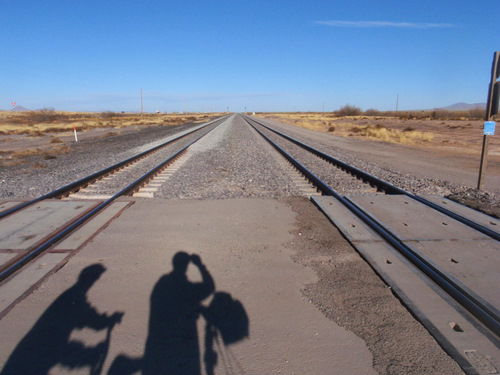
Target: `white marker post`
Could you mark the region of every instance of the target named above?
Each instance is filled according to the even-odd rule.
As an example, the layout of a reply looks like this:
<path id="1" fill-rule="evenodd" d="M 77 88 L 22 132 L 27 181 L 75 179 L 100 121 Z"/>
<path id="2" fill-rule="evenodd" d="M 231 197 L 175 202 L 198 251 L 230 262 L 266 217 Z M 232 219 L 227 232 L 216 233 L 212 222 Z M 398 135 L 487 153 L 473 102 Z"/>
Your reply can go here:
<path id="1" fill-rule="evenodd" d="M 76 142 L 78 142 L 77 136 L 76 125 L 74 125 L 73 129 L 74 128 L 75 143 Z"/>

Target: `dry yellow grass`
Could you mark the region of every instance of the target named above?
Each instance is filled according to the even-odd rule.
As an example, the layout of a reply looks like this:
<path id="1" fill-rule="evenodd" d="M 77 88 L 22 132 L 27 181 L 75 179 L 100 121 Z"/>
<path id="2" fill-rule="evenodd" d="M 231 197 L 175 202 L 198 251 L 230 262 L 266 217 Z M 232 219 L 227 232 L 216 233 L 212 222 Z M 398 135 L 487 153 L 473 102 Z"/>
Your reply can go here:
<path id="1" fill-rule="evenodd" d="M 367 126 L 361 127 L 355 126 L 350 129 L 349 135 L 356 134 L 372 139 L 390 143 L 413 144 L 417 143 L 432 142 L 434 135 L 428 132 L 421 132 L 413 130 L 407 131 L 400 131 L 386 128 L 385 126 Z"/>
<path id="2" fill-rule="evenodd" d="M 354 121 L 358 122 L 362 120 L 376 121 L 381 120 L 393 120 L 395 118 L 379 116 L 375 117 L 359 116 L 338 117 L 334 114 L 330 113 L 268 113 L 264 114 L 259 114 L 259 116 L 270 118 L 297 126 L 320 132 L 334 132 L 334 134 L 343 137 L 361 137 L 373 140 L 391 143 L 410 144 L 418 144 L 431 142 L 435 136 L 430 132 L 417 131 L 414 129 L 392 129 L 382 125 L 372 125 L 360 126 L 355 124 Z"/>
<path id="3" fill-rule="evenodd" d="M 136 114 L 106 112 L 102 113 L 66 112 L 47 110 L 39 110 L 41 111 L 19 112 L 10 112 L 6 111 L 0 112 L 0 135 L 19 135 L 24 134 L 37 136 L 42 134 L 64 132 L 72 131 L 74 126 L 79 131 L 85 131 L 97 128 L 109 127 L 112 128 L 121 128 L 131 126 L 167 126 L 181 124 L 188 121 L 195 122 L 202 122 L 217 114 Z"/>
<path id="4" fill-rule="evenodd" d="M 101 113 L 63 112 L 48 110 L 26 112 L 14 112 L 0 111 L 0 140 L 2 147 L 0 153 L 0 166 L 8 166 L 31 163 L 29 156 L 41 156 L 48 161 L 72 150 L 62 139 L 67 139 L 68 133 L 72 133 L 75 126 L 79 133 L 101 128 L 110 128 L 105 137 L 116 135 L 120 133 L 119 129 L 134 126 L 144 127 L 159 126 L 171 126 L 191 122 L 195 123 L 208 121 L 212 116 L 220 116 L 220 114 L 132 114 L 107 112 Z M 34 167 L 41 168 L 46 164 L 42 163 Z M 50 138 L 42 136 L 51 134 Z M 25 140 L 19 141 L 19 136 Z M 110 129 L 118 129 L 114 132 Z"/>

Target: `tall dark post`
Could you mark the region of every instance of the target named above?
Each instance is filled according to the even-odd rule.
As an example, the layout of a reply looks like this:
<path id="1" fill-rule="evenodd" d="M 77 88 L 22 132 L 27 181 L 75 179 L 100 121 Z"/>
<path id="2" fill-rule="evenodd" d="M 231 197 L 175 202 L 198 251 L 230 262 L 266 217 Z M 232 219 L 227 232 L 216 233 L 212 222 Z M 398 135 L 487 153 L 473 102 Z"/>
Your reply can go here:
<path id="1" fill-rule="evenodd" d="M 498 113 L 499 101 L 500 82 L 497 81 L 500 75 L 500 50 L 494 53 L 491 78 L 488 94 L 486 110 L 485 121 L 491 121 L 493 116 Z M 487 160 L 489 135 L 485 133 L 483 136 L 483 142 L 479 174 L 477 189 L 481 190 L 483 185 L 484 175 L 487 165 Z"/>

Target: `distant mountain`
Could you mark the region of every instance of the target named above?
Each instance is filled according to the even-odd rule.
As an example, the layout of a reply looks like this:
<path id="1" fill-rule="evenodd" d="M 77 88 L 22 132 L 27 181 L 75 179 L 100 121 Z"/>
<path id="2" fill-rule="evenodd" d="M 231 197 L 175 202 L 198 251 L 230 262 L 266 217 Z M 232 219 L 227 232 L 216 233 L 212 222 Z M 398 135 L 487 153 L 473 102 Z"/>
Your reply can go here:
<path id="1" fill-rule="evenodd" d="M 486 103 L 479 103 L 471 104 L 460 102 L 462 103 L 456 103 L 449 106 L 438 108 L 436 108 L 441 110 L 456 111 L 466 111 L 475 109 L 479 108 L 481 109 L 485 109 L 486 107 Z"/>
<path id="2" fill-rule="evenodd" d="M 26 111 L 30 111 L 30 110 L 26 108 L 19 105 L 16 105 L 15 107 L 10 110 L 16 112 Z"/>

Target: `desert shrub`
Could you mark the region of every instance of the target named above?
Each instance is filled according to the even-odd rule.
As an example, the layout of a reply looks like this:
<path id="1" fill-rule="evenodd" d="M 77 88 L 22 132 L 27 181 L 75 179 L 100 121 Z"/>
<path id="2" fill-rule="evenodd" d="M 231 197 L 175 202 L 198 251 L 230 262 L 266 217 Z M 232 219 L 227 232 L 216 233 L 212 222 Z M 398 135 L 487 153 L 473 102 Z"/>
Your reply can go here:
<path id="1" fill-rule="evenodd" d="M 111 111 L 107 111 L 100 113 L 100 117 L 104 119 L 111 119 L 118 115 L 115 112 Z"/>
<path id="2" fill-rule="evenodd" d="M 338 116 L 357 116 L 361 114 L 362 112 L 361 108 L 348 104 L 346 104 L 346 105 L 342 107 L 336 112 Z"/>
<path id="3" fill-rule="evenodd" d="M 476 119 L 480 120 L 485 118 L 486 114 L 486 112 L 484 108 L 476 108 L 468 111 L 468 118 L 471 119 Z"/>
<path id="4" fill-rule="evenodd" d="M 404 130 L 403 128 L 403 132 L 412 132 L 416 130 L 416 129 L 410 126 L 406 127 Z"/>
<path id="5" fill-rule="evenodd" d="M 63 120 L 67 117 L 63 114 L 56 113 L 54 109 L 50 108 L 46 108 L 36 111 L 32 111 L 28 112 L 25 116 L 26 123 L 32 124 L 43 123 L 51 123 Z"/>
<path id="6" fill-rule="evenodd" d="M 329 126 L 328 131 L 329 132 L 334 132 L 336 128 L 334 127 L 336 126 Z"/>
<path id="7" fill-rule="evenodd" d="M 177 118 L 165 118 L 163 121 L 163 123 L 168 124 L 178 123 L 181 121 Z"/>
<path id="8" fill-rule="evenodd" d="M 357 133 L 361 133 L 366 129 L 364 128 L 359 127 L 355 126 L 350 129 L 351 132 L 357 134 Z"/>
<path id="9" fill-rule="evenodd" d="M 367 116 L 378 116 L 380 115 L 380 111 L 376 109 L 371 108 L 369 109 L 368 109 L 363 113 Z"/>
<path id="10" fill-rule="evenodd" d="M 450 111 L 440 110 L 434 110 L 431 114 L 431 119 L 435 120 L 440 119 L 449 119 L 451 114 Z"/>
<path id="11" fill-rule="evenodd" d="M 436 110 L 432 111 L 431 115 L 431 119 L 436 120 L 456 120 L 479 119 L 483 119 L 485 116 L 485 109 L 477 108 L 467 111 L 458 111 L 440 110 Z"/>
<path id="12" fill-rule="evenodd" d="M 65 127 L 52 125 L 53 126 L 48 126 L 38 127 L 39 134 L 64 132 L 70 130 Z"/>

